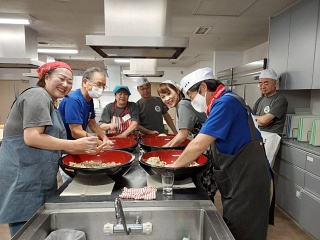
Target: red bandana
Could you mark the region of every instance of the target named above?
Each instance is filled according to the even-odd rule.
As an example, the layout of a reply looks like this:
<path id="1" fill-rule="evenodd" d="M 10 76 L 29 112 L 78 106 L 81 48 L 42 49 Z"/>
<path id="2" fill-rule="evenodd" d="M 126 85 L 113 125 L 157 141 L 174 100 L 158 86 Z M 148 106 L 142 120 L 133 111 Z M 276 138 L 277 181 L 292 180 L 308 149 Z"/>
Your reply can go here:
<path id="1" fill-rule="evenodd" d="M 224 90 L 226 90 L 224 85 L 222 84 L 220 84 L 217 88 L 215 92 L 214 92 L 212 97 L 211 98 L 209 106 L 208 106 L 206 111 L 206 115 L 209 116 L 209 115 L 211 108 L 215 101 L 216 100 L 221 97 L 222 93 L 226 91 Z"/>
<path id="2" fill-rule="evenodd" d="M 57 61 L 53 62 L 46 63 L 41 66 L 37 69 L 38 75 L 39 80 L 41 80 L 44 75 L 49 71 L 53 69 L 60 68 L 65 68 L 71 71 L 72 73 L 72 71 L 71 67 L 67 64 L 63 62 Z"/>

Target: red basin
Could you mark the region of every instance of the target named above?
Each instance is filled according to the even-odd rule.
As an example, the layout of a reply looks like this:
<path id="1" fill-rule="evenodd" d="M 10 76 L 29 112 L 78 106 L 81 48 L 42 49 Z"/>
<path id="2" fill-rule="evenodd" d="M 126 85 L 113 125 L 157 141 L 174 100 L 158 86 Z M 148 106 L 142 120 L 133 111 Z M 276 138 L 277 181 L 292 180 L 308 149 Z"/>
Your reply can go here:
<path id="1" fill-rule="evenodd" d="M 121 134 L 118 133 L 109 133 L 105 135 L 109 138 L 114 137 L 116 137 Z M 132 139 L 137 139 L 137 135 L 136 137 L 134 134 L 130 134 L 126 137 Z"/>
<path id="2" fill-rule="evenodd" d="M 160 175 L 164 172 L 166 171 L 170 171 L 174 172 L 175 178 L 175 180 L 183 180 L 194 176 L 198 174 L 207 168 L 209 161 L 208 163 L 208 158 L 207 156 L 203 154 L 199 156 L 196 160 L 196 161 L 199 165 L 198 166 L 188 167 L 175 168 L 161 167 L 151 165 L 145 162 L 151 157 L 159 157 L 161 161 L 168 163 L 166 164 L 170 164 L 176 161 L 181 154 L 182 154 L 183 150 L 158 150 L 156 151 L 148 152 L 142 155 L 141 159 L 139 161 L 140 164 L 143 169 L 150 175 Z"/>
<path id="3" fill-rule="evenodd" d="M 85 154 L 75 155 L 67 155 L 63 157 L 59 160 L 60 167 L 62 168 L 65 173 L 72 177 L 79 173 L 82 174 L 99 174 L 104 173 L 114 179 L 125 174 L 127 172 L 128 172 L 134 159 L 134 155 L 128 152 L 117 150 L 109 149 L 97 155 L 89 155 Z M 107 163 L 113 162 L 120 163 L 122 164 L 113 166 L 100 168 L 81 168 L 70 166 L 70 162 L 80 163 L 87 161 L 91 161 Z"/>
<path id="4" fill-rule="evenodd" d="M 141 138 L 149 138 L 162 137 L 166 137 L 164 136 L 159 136 L 159 134 L 144 134 L 146 135 L 141 135 Z M 169 137 L 173 137 L 176 135 L 174 134 L 166 134 L 168 138 Z"/>
<path id="5" fill-rule="evenodd" d="M 112 147 L 112 149 L 127 151 L 132 152 L 134 151 L 138 144 L 139 143 L 135 140 L 130 138 L 124 138 L 110 137 L 109 140 L 110 140 L 115 144 Z"/>
<path id="6" fill-rule="evenodd" d="M 164 149 L 183 149 L 189 144 L 190 140 L 187 139 L 178 146 L 174 147 L 162 147 L 166 144 L 171 141 L 174 137 L 175 136 L 165 136 L 163 137 L 150 137 L 142 138 L 140 142 L 141 147 L 146 151 L 152 151 Z"/>

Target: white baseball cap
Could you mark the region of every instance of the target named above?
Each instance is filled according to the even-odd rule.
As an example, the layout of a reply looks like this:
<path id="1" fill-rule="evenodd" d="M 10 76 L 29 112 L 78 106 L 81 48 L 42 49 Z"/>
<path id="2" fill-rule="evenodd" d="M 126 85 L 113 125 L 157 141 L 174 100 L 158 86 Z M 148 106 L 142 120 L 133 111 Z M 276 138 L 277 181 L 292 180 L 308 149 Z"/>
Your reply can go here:
<path id="1" fill-rule="evenodd" d="M 260 75 L 259 78 L 259 79 L 264 78 L 269 78 L 274 80 L 278 80 L 279 77 L 277 75 L 274 71 L 273 69 L 264 69 L 266 70 L 262 70 Z"/>
<path id="2" fill-rule="evenodd" d="M 181 79 L 183 80 L 180 81 L 180 85 L 184 93 L 186 94 L 187 91 L 195 84 L 205 80 L 213 79 L 215 78 L 212 69 L 208 67 L 204 67 L 206 68 L 201 68 L 192 72 Z"/>
<path id="3" fill-rule="evenodd" d="M 150 82 L 148 80 L 146 77 L 139 77 L 137 80 L 137 87 L 141 86 Z"/>

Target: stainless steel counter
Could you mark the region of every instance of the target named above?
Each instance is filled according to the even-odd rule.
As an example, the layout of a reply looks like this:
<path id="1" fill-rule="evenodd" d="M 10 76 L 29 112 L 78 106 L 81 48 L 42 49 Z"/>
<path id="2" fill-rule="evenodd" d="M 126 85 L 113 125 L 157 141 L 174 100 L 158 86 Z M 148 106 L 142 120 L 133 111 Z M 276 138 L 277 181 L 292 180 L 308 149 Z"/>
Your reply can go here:
<path id="1" fill-rule="evenodd" d="M 113 190 L 111 195 L 93 196 L 60 196 L 60 194 L 68 185 L 72 180 L 65 182 L 52 198 L 38 210 L 38 211 L 12 240 L 38 240 L 45 239 L 50 232 L 63 228 L 80 230 L 86 233 L 86 240 L 119 239 L 160 239 L 182 239 L 185 237 L 190 237 L 190 239 L 214 239 L 233 240 L 234 238 L 214 205 L 197 179 L 193 179 L 197 188 L 174 189 L 172 197 L 167 197 L 162 195 L 162 191 L 157 191 L 156 200 L 122 200 L 122 204 L 125 217 L 127 223 L 132 224 L 138 218 L 144 223 L 151 223 L 153 227 L 152 233 L 140 232 L 133 232 L 128 236 L 124 233 L 114 232 L 108 235 L 104 231 L 106 224 L 113 226 L 116 222 L 114 200 L 118 197 L 124 187 L 133 188 L 139 188 L 144 187 L 148 184 L 146 178 L 147 174 L 140 166 L 138 160 L 138 154 L 129 172 L 115 183 Z"/>

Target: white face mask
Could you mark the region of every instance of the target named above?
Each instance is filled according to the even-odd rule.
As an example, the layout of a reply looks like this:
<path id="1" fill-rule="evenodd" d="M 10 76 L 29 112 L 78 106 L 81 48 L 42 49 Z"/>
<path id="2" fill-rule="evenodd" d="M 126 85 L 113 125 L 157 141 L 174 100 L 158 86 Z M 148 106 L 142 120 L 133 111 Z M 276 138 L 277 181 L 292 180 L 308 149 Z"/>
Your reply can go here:
<path id="1" fill-rule="evenodd" d="M 206 94 L 205 92 L 205 96 L 203 96 L 198 92 L 194 99 L 191 102 L 192 107 L 197 111 L 200 112 L 206 112 L 207 107 L 206 100 Z"/>
<path id="2" fill-rule="evenodd" d="M 101 88 L 100 88 L 93 86 L 90 84 L 92 87 L 91 91 L 88 91 L 88 95 L 92 98 L 97 98 L 101 97 L 102 93 L 103 93 L 103 89 Z"/>

